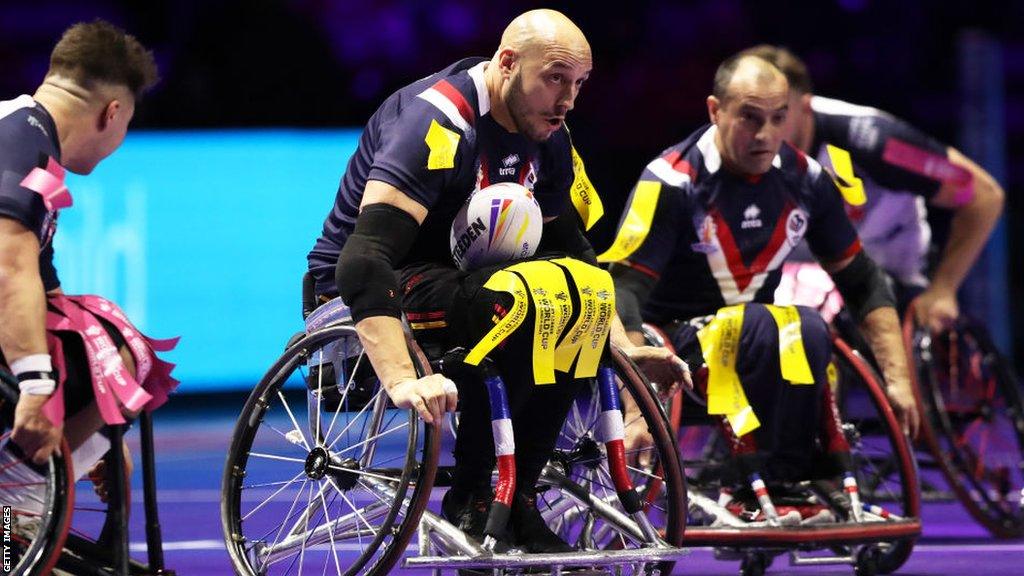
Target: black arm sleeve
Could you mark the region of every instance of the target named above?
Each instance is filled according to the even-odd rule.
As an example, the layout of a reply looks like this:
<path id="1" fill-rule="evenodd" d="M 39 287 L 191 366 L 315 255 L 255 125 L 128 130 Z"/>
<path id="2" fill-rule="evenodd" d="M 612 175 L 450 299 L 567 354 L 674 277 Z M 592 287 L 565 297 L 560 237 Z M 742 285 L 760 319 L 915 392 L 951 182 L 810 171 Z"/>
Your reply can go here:
<path id="1" fill-rule="evenodd" d="M 879 266 L 869 257 L 862 250 L 856 254 L 851 262 L 841 270 L 831 275 L 846 304 L 858 322 L 862 322 L 871 311 L 883 307 L 895 307 L 895 296 L 885 274 Z"/>
<path id="2" fill-rule="evenodd" d="M 617 312 L 627 331 L 640 331 L 642 323 L 641 309 L 656 284 L 657 280 L 651 276 L 623 264 L 612 264 L 609 270 L 615 284 L 616 304 Z"/>
<path id="3" fill-rule="evenodd" d="M 389 316 L 397 318 L 401 316 L 401 296 L 394 268 L 406 255 L 416 239 L 419 226 L 413 217 L 399 208 L 386 204 L 374 204 L 364 207 L 357 219 L 354 231 L 348 238 L 340 254 L 334 277 L 342 300 L 351 308 L 353 320 L 357 323 L 365 318 L 375 316 Z"/>
<path id="4" fill-rule="evenodd" d="M 544 224 L 541 240 L 536 253 L 538 256 L 559 254 L 569 256 L 583 261 L 592 265 L 597 266 L 596 252 L 582 232 L 580 223 L 571 204 L 560 216 Z"/>

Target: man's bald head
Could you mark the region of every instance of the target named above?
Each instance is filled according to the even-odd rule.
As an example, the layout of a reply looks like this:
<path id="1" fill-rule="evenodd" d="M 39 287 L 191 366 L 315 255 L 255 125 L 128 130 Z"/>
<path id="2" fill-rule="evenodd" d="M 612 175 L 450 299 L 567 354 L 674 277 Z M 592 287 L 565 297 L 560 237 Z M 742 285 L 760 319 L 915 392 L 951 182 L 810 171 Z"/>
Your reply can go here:
<path id="1" fill-rule="evenodd" d="M 582 31 L 566 16 L 554 10 L 540 9 L 523 13 L 511 22 L 502 35 L 501 44 L 485 71 L 485 79 L 491 99 L 491 111 L 496 121 L 508 131 L 523 133 L 533 141 L 544 141 L 563 128 L 566 114 L 572 109 L 580 89 L 589 76 L 592 66 L 591 49 Z"/>
<path id="2" fill-rule="evenodd" d="M 742 53 L 726 60 L 718 68 L 715 75 L 712 94 L 722 103 L 727 102 L 732 96 L 742 92 L 765 93 L 784 92 L 788 90 L 788 86 L 785 75 L 769 61 L 757 56 Z"/>
<path id="3" fill-rule="evenodd" d="M 575 60 L 590 62 L 592 57 L 589 43 L 581 30 L 567 17 L 558 11 L 547 9 L 539 9 L 526 12 L 515 18 L 504 30 L 498 52 L 507 49 L 511 49 L 518 53 L 525 55 L 552 53 L 568 56 Z"/>

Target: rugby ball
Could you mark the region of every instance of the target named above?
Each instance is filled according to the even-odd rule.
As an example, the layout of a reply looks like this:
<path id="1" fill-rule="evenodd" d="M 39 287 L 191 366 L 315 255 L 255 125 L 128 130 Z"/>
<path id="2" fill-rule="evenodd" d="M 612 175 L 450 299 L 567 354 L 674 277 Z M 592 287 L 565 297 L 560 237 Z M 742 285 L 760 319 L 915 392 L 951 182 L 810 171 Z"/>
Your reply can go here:
<path id="1" fill-rule="evenodd" d="M 541 238 L 543 223 L 541 208 L 531 192 L 520 184 L 508 182 L 494 184 L 475 192 L 460 209 L 451 225 L 450 246 L 452 258 L 457 267 L 462 270 L 472 270 L 491 265 L 532 256 L 536 250 Z"/>

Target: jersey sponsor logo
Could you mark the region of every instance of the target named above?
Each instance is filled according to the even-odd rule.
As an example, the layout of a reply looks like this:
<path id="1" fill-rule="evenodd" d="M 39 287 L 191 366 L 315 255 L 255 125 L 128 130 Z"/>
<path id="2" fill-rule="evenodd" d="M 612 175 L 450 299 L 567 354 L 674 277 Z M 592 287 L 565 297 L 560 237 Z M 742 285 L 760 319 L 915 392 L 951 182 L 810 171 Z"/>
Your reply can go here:
<path id="1" fill-rule="evenodd" d="M 713 217 L 708 214 L 704 219 L 698 232 L 699 242 L 691 244 L 691 249 L 697 252 L 705 254 L 711 254 L 715 252 L 719 249 L 715 242 L 716 230 L 716 225 Z"/>
<path id="2" fill-rule="evenodd" d="M 466 252 L 476 239 L 480 237 L 488 228 L 479 216 L 458 238 L 453 256 L 456 264 L 460 263 Z"/>
<path id="3" fill-rule="evenodd" d="M 741 229 L 761 228 L 763 225 L 762 221 L 759 217 L 761 211 L 756 204 L 751 204 L 743 211 L 744 218 L 741 224 Z"/>
<path id="4" fill-rule="evenodd" d="M 878 145 L 879 135 L 879 129 L 876 124 L 874 117 L 856 117 L 851 120 L 849 127 L 849 137 L 852 147 L 864 149 L 873 149 Z"/>
<path id="5" fill-rule="evenodd" d="M 40 121 L 36 117 L 29 115 L 27 119 L 28 124 L 38 129 L 48 138 L 50 137 L 46 129 Z"/>
<path id="6" fill-rule="evenodd" d="M 503 167 L 498 169 L 499 176 L 514 176 L 517 170 L 516 165 L 520 163 L 520 158 L 518 154 L 513 153 L 503 159 L 502 162 Z"/>
<path id="7" fill-rule="evenodd" d="M 786 230 L 787 240 L 791 246 L 796 246 L 802 239 L 806 231 L 807 225 L 807 216 L 801 209 L 795 209 L 787 216 Z"/>

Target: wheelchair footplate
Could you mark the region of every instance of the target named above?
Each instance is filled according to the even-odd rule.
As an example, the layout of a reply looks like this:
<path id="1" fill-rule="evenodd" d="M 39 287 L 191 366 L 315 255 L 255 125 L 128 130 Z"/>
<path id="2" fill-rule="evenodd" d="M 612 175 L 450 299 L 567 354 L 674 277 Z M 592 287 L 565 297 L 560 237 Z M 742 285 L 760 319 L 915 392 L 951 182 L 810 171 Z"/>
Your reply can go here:
<path id="1" fill-rule="evenodd" d="M 538 568 L 548 569 L 552 575 L 600 575 L 616 573 L 616 567 L 641 565 L 678 560 L 689 554 L 688 550 L 671 546 L 665 543 L 641 548 L 621 550 L 584 550 L 560 554 L 541 554 L 521 553 L 513 550 L 501 553 L 491 552 L 436 514 L 428 511 L 422 515 L 419 530 L 419 555 L 403 560 L 403 568 L 459 570 L 472 570 L 508 574 L 533 572 Z"/>

